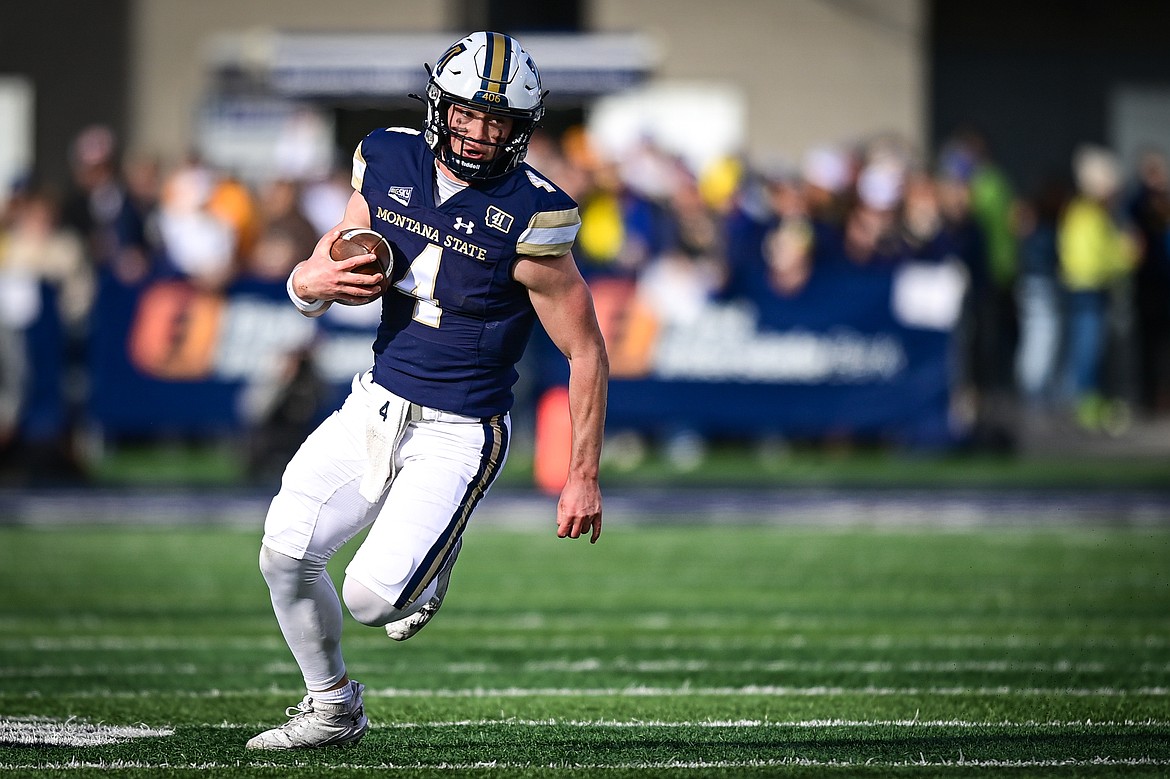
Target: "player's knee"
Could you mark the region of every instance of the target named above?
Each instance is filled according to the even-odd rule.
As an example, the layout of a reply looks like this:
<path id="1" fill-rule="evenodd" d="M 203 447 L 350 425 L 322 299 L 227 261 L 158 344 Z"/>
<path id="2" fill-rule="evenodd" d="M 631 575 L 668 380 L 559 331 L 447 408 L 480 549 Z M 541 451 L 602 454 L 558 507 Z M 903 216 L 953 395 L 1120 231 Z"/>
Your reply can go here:
<path id="1" fill-rule="evenodd" d="M 311 584 L 320 574 L 325 564 L 303 559 L 299 560 L 271 549 L 266 546 L 262 546 L 259 559 L 260 570 L 272 593 L 284 592 L 295 593 L 305 585 Z"/>
<path id="2" fill-rule="evenodd" d="M 383 626 L 404 616 L 404 612 L 398 609 L 391 603 L 382 598 L 360 583 L 350 577 L 346 577 L 343 586 L 343 600 L 354 619 L 363 624 L 375 627 Z"/>

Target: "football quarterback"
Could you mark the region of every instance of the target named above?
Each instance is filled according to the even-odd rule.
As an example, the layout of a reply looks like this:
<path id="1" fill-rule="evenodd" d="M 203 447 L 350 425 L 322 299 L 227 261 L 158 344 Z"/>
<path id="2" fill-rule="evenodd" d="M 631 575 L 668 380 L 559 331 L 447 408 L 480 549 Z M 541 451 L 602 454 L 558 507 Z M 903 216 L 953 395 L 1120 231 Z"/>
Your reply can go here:
<path id="1" fill-rule="evenodd" d="M 308 316 L 322 315 L 332 302 L 363 303 L 380 296 L 381 320 L 373 342 L 372 369 L 356 376 L 346 402 L 313 432 L 290 461 L 266 517 L 260 562 L 278 623 L 302 673 L 308 693 L 285 724 L 251 738 L 248 748 L 288 749 L 357 742 L 368 728 L 360 684 L 348 676 L 341 648 L 342 602 L 362 624 L 381 627 L 396 641 L 412 637 L 433 618 L 444 600 L 472 513 L 499 474 L 508 453 L 516 368 L 537 320 L 570 362 L 569 401 L 573 427 L 568 478 L 557 505 L 557 536 L 598 540 L 603 522 L 598 474 L 605 411 L 608 364 L 590 293 L 570 253 L 581 223 L 576 202 L 523 160 L 544 109 L 544 95 L 535 62 L 514 37 L 495 32 L 476 32 L 452 44 L 429 71 L 424 128 L 378 128 L 364 137 L 353 156 L 351 197 L 340 222 L 291 273 L 287 284 L 292 303 Z M 373 259 L 371 254 L 332 261 L 328 249 L 343 229 L 368 228 L 385 237 L 394 252 L 388 276 L 353 272 Z M 334 552 L 368 527 L 368 533 L 348 565 L 340 598 L 324 568 Z"/>

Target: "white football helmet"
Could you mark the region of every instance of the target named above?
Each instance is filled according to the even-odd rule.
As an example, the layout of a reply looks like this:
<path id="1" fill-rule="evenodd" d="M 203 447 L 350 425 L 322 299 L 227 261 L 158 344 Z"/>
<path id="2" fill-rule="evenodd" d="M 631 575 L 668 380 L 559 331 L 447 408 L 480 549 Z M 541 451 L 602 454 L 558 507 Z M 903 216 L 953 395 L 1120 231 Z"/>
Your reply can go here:
<path id="1" fill-rule="evenodd" d="M 435 155 L 459 177 L 471 182 L 497 178 L 516 168 L 524 158 L 533 132 L 544 113 L 543 97 L 539 73 L 531 57 L 513 37 L 497 32 L 474 32 L 449 47 L 433 68 L 427 67 L 430 77 L 426 90 L 427 115 L 425 126 L 425 139 Z M 513 118 L 513 128 L 508 138 L 496 146 L 496 154 L 491 161 L 474 160 L 455 154 L 450 143 L 451 133 L 448 121 L 448 110 L 453 103 L 479 111 Z"/>

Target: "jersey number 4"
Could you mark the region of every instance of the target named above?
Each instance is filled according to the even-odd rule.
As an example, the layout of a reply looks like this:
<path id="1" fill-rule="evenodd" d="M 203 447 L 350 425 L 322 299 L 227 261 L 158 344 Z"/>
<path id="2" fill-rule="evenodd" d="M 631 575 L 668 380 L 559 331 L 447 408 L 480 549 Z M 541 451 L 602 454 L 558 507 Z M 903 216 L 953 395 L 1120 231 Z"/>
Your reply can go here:
<path id="1" fill-rule="evenodd" d="M 443 252 L 443 248 L 436 244 L 428 244 L 424 250 L 412 261 L 405 276 L 393 286 L 416 299 L 412 318 L 419 323 L 435 328 L 439 328 L 442 311 L 435 297 L 435 287 Z"/>

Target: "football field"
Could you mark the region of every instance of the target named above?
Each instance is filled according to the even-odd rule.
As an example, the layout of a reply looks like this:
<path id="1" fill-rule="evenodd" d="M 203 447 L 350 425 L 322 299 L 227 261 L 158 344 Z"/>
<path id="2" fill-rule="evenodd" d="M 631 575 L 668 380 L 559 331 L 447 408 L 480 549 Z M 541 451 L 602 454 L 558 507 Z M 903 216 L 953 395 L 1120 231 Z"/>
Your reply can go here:
<path id="1" fill-rule="evenodd" d="M 292 753 L 251 753 L 242 746 L 252 734 L 281 722 L 302 694 L 298 672 L 280 638 L 256 564 L 259 528 L 227 525 L 0 527 L 0 774 L 26 777 L 193 776 L 913 776 L 1164 776 L 1170 773 L 1170 529 L 1165 522 L 1033 522 L 1026 516 L 946 528 L 924 523 L 712 523 L 694 521 L 682 511 L 641 523 L 611 516 L 599 545 L 556 540 L 549 522 L 472 526 L 443 610 L 423 632 L 401 645 L 346 618 L 346 649 L 351 675 L 364 683 L 371 730 L 357 747 Z M 339 582 L 347 554 L 329 568 Z"/>

